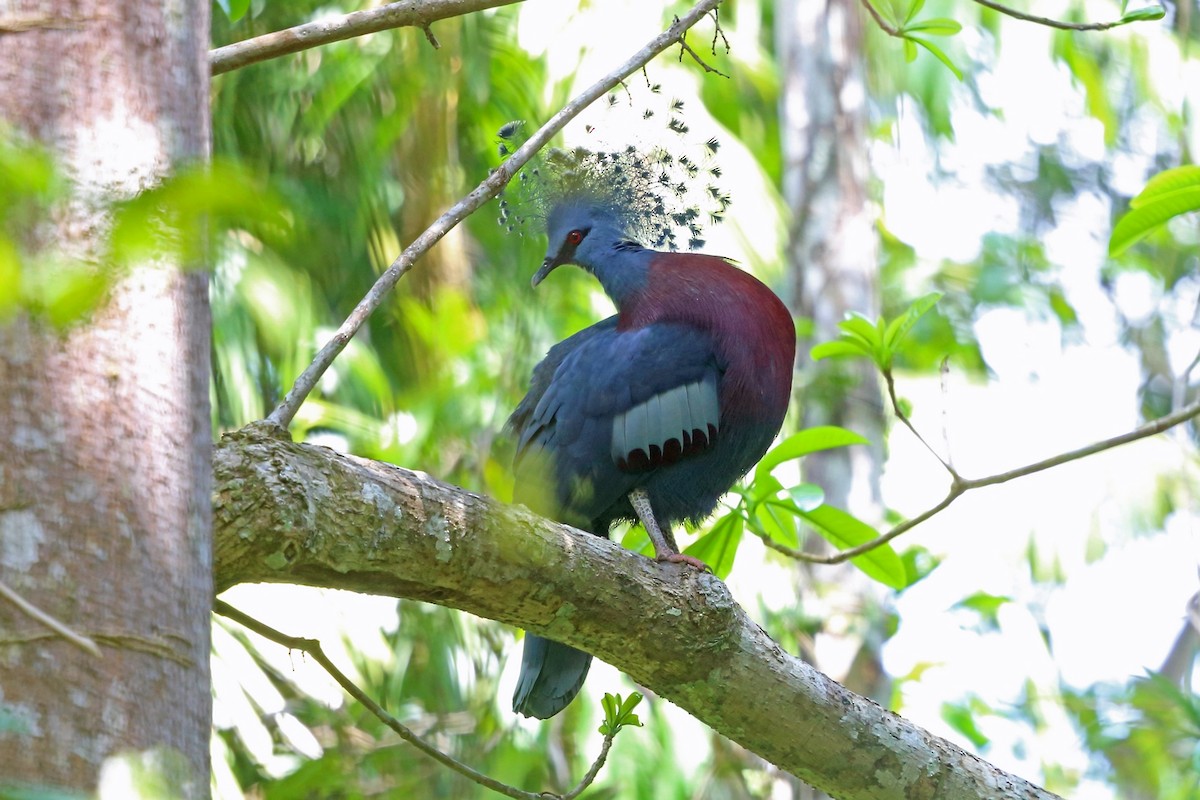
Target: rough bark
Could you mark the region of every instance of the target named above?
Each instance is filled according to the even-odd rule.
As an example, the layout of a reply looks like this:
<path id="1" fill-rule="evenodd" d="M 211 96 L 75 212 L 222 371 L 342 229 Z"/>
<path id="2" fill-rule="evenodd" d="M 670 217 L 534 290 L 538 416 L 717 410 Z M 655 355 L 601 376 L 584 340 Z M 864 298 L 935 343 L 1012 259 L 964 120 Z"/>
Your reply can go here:
<path id="1" fill-rule="evenodd" d="M 11 595 L 0 600 L 0 780 L 93 791 L 105 760 L 120 752 L 159 773 L 180 796 L 207 797 L 211 698 L 208 671 L 211 591 L 211 437 L 208 405 L 209 323 L 206 276 L 159 262 L 120 279 L 95 317 L 63 334 L 26 313 L 0 324 L 0 578 Z M 0 136 L 14 132 L 47 147 L 69 179 L 69 199 L 24 244 L 48 257 L 23 268 L 42 268 L 54 258 L 101 265 L 110 203 L 133 196 L 180 163 L 202 160 L 208 152 L 208 0 L 171 0 L 161 3 L 59 1 L 7 3 L 0 12 Z M 97 655 L 54 634 L 18 603 L 23 599 L 100 645 Z"/>
<path id="2" fill-rule="evenodd" d="M 738 606 L 720 580 L 679 565 L 662 565 L 594 536 L 571 533 L 570 529 L 411 471 L 288 441 L 277 428 L 261 423 L 224 438 L 214 454 L 215 573 L 219 590 L 243 582 L 286 582 L 347 589 L 438 603 L 515 625 L 586 649 L 772 763 L 840 798 L 1049 798 L 1054 796 L 996 768 L 846 689 L 779 648 Z"/>

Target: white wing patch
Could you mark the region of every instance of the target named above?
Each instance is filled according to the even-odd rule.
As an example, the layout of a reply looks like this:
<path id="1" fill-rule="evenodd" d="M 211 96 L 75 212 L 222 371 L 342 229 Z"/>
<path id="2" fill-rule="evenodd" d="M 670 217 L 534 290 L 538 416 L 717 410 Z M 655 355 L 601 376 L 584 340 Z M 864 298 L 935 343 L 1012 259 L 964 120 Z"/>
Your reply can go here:
<path id="1" fill-rule="evenodd" d="M 653 396 L 614 418 L 612 425 L 611 456 L 620 469 L 642 470 L 677 461 L 680 457 L 704 450 L 711 444 L 719 429 L 720 416 L 715 375 L 695 382 L 679 386 Z"/>

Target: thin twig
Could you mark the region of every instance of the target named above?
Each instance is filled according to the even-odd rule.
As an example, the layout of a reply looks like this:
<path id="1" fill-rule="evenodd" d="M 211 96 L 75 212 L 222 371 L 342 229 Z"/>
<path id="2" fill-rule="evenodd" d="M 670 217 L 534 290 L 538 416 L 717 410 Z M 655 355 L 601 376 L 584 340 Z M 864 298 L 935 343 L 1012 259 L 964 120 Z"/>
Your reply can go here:
<path id="1" fill-rule="evenodd" d="M 712 42 L 710 48 L 713 55 L 717 56 L 717 45 L 718 37 L 723 43 L 727 56 L 731 50 L 730 44 L 723 30 L 720 25 L 719 14 L 719 7 L 713 10 L 712 15 L 714 22 L 714 32 Z"/>
<path id="2" fill-rule="evenodd" d="M 679 43 L 681 48 L 678 62 L 682 63 L 684 53 L 689 54 L 696 63 L 703 68 L 704 72 L 713 73 L 729 79 L 730 76 L 707 64 L 699 54 L 687 43 L 685 38 L 681 37 Z"/>
<path id="3" fill-rule="evenodd" d="M 1039 17 L 1035 14 L 1028 14 L 1011 7 L 999 4 L 994 0 L 974 0 L 980 5 L 1014 18 L 1060 30 L 1090 31 L 1095 30 L 1107 30 L 1129 24 L 1129 19 L 1116 19 L 1106 23 L 1070 23 L 1047 17 Z M 862 0 L 863 6 L 883 32 L 889 36 L 904 37 L 905 31 L 888 22 L 870 0 Z"/>
<path id="4" fill-rule="evenodd" d="M 430 45 L 435 49 L 440 49 L 441 45 L 429 24 L 424 24 L 423 29 L 426 38 Z"/>
<path id="5" fill-rule="evenodd" d="M 604 763 L 611 748 L 615 732 L 605 733 L 600 753 L 587 772 L 581 779 L 576 787 L 561 796 L 560 800 L 574 800 L 589 786 L 593 783 Z"/>
<path id="6" fill-rule="evenodd" d="M 328 672 L 343 689 L 404 740 L 431 758 L 482 786 L 517 800 L 542 800 L 543 794 L 524 791 L 500 782 L 473 769 L 427 743 L 383 708 L 346 676 L 328 659 L 318 640 L 287 635 L 249 616 L 217 598 L 213 605 L 214 612 L 230 619 L 268 639 L 288 648 L 306 653 Z"/>
<path id="7" fill-rule="evenodd" d="M 1129 24 L 1129 20 L 1123 19 L 1100 23 L 1079 23 L 1067 22 L 1025 13 L 991 0 L 974 0 L 974 2 L 1008 16 L 1025 21 L 1062 30 L 1079 31 L 1102 31 Z M 875 6 L 868 0 L 860 0 L 879 27 L 890 36 L 904 38 L 905 31 L 887 22 Z"/>
<path id="8" fill-rule="evenodd" d="M 96 657 L 102 657 L 102 653 L 95 641 L 74 631 L 69 627 L 27 600 L 4 582 L 0 580 L 0 595 L 6 599 L 28 616 L 50 629 L 63 638 Z"/>
<path id="9" fill-rule="evenodd" d="M 1042 25 L 1062 30 L 1081 31 L 1102 31 L 1129 23 L 1125 20 L 1119 20 L 1101 23 L 1071 23 L 1028 14 L 990 0 L 973 0 L 977 3 L 998 12 L 1017 19 Z"/>
<path id="10" fill-rule="evenodd" d="M 924 438 L 917 430 L 900 407 L 895 390 L 893 374 L 890 369 L 883 369 L 883 374 L 885 378 L 888 394 L 894 413 L 899 420 L 938 461 L 951 475 L 955 480 L 959 480 L 959 475 L 945 458 L 941 456 Z"/>
<path id="11" fill-rule="evenodd" d="M 505 784 L 479 772 L 446 754 L 429 744 L 379 705 L 330 661 L 318 640 L 285 634 L 218 599 L 213 603 L 213 611 L 282 646 L 308 654 L 350 695 L 404 740 L 426 755 L 483 787 L 518 800 L 573 800 L 593 783 L 608 755 L 614 734 L 606 734 L 599 755 L 577 786 L 563 796 L 548 792 L 530 792 Z"/>
<path id="12" fill-rule="evenodd" d="M 861 0 L 862 4 L 867 10 L 880 28 L 890 36 L 900 36 L 899 30 L 884 20 L 881 14 L 869 0 Z"/>
<path id="13" fill-rule="evenodd" d="M 403 0 L 376 8 L 354 12 L 273 32 L 211 50 L 209 56 L 211 75 L 217 75 L 252 64 L 366 34 L 403 27 L 422 27 L 430 37 L 429 24 L 436 21 L 518 2 L 523 0 Z"/>
<path id="14" fill-rule="evenodd" d="M 1155 435 L 1200 416 L 1200 400 L 1170 414 L 1166 415 L 1136 428 L 1132 431 L 1008 471 L 977 479 L 963 479 L 952 471 L 953 479 L 947 494 L 939 503 L 918 515 L 895 526 L 886 533 L 864 544 L 826 556 L 815 555 L 781 545 L 763 534 L 758 534 L 767 546 L 794 559 L 818 564 L 838 564 L 865 553 L 889 542 L 939 513 L 967 491 L 997 485 L 1096 454 L 1100 452 Z"/>
<path id="15" fill-rule="evenodd" d="M 284 429 L 289 425 L 305 398 L 312 392 L 320 378 L 397 282 L 427 250 L 467 216 L 498 194 L 522 166 L 568 122 L 594 101 L 610 90 L 656 55 L 682 39 L 683 34 L 719 4 L 720 0 L 702 0 L 693 9 L 656 37 L 619 67 L 583 92 L 557 113 L 471 192 L 444 213 L 406 248 L 380 277 L 299 377 L 280 405 L 267 417 L 268 421 Z"/>

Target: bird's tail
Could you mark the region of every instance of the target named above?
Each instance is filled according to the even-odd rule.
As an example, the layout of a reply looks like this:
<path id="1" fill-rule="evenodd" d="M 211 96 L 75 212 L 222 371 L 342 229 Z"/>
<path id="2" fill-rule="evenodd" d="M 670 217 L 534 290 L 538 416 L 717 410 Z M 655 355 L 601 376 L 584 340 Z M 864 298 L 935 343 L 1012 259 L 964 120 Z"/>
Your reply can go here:
<path id="1" fill-rule="evenodd" d="M 528 717 L 547 719 L 562 710 L 579 693 L 590 666 L 593 656 L 574 648 L 527 633 L 524 640 L 522 666 L 513 699 L 513 710 Z"/>

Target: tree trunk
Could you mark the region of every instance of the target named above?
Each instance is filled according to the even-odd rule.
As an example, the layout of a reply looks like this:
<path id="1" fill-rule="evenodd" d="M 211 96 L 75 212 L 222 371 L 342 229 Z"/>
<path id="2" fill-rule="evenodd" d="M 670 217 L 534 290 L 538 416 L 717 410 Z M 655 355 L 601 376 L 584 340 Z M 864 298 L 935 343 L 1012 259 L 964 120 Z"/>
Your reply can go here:
<path id="1" fill-rule="evenodd" d="M 63 332 L 27 308 L 0 326 L 0 720 L 0 784 L 35 784 L 88 792 L 124 774 L 114 754 L 132 765 L 135 783 L 156 796 L 207 797 L 211 705 L 209 671 L 211 580 L 211 436 L 208 391 L 210 332 L 206 275 L 163 261 L 139 266 L 115 279 L 101 308 Z M 205 160 L 209 146 L 207 42 L 208 0 L 127 3 L 117 0 L 80 4 L 63 0 L 6 4 L 0 14 L 0 136 L 16 136 L 45 146 L 68 179 L 67 196 L 34 231 L 22 231 L 25 269 L 54 286 L 53 264 L 75 263 L 103 274 L 110 205 L 153 185 L 177 165 Z M 70 642 L 36 608 L 79 636 Z"/>
<path id="2" fill-rule="evenodd" d="M 811 339 L 800 341 L 800 379 L 797 383 L 804 411 L 802 427 L 834 424 L 854 430 L 871 440 L 871 447 L 839 448 L 811 454 L 804 461 L 804 480 L 822 486 L 828 504 L 844 508 L 871 522 L 881 516 L 879 481 L 884 436 L 880 386 L 873 366 L 864 360 L 805 363 L 813 344 L 837 338 L 838 324 L 851 310 L 873 316 L 879 312 L 874 218 L 867 200 L 867 96 L 862 66 L 862 13 L 853 0 L 807 3 L 778 0 L 777 7 L 777 46 L 784 79 L 780 113 L 784 159 L 783 188 L 792 216 L 787 254 L 792 286 L 790 304 L 798 315 L 813 320 Z M 845 564 L 835 577 L 828 566 L 806 569 L 795 585 L 798 596 L 810 595 L 816 582 L 838 585 L 836 596 L 825 600 L 856 609 L 874 589 L 858 570 Z M 888 689 L 873 636 L 866 636 L 844 682 L 853 690 L 874 698 L 886 697 Z M 820 538 L 810 535 L 805 546 L 816 551 L 828 549 Z M 809 649 L 800 655 L 817 665 L 817 653 Z M 796 786 L 800 797 L 814 797 L 810 790 Z"/>
<path id="3" fill-rule="evenodd" d="M 784 160 L 783 189 L 792 217 L 788 247 L 789 273 L 792 277 L 791 308 L 814 323 L 812 339 L 800 342 L 802 363 L 813 343 L 836 338 L 839 323 L 850 310 L 873 316 L 878 313 L 876 221 L 867 201 L 866 89 L 862 72 L 862 23 L 859 6 L 851 0 L 809 4 L 779 0 L 777 38 L 784 79 L 781 119 Z M 804 398 L 805 425 L 836 424 L 854 429 L 877 444 L 874 448 L 839 448 L 814 454 L 805 460 L 806 478 L 823 486 L 830 503 L 862 513 L 877 512 L 879 499 L 878 480 L 883 427 L 880 388 L 874 369 L 864 359 L 809 366 L 807 383 L 799 388 Z"/>

